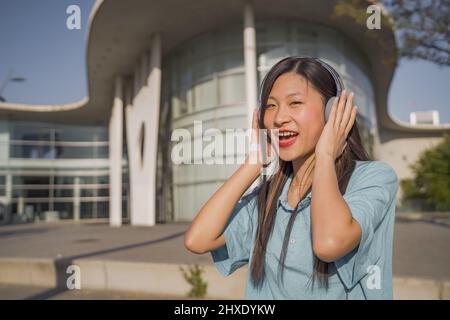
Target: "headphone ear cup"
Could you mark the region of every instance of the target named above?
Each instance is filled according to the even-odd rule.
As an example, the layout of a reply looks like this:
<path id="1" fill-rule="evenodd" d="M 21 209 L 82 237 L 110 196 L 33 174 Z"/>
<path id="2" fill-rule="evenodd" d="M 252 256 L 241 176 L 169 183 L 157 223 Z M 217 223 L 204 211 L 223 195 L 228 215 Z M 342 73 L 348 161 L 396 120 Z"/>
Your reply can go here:
<path id="1" fill-rule="evenodd" d="M 338 98 L 336 97 L 331 97 L 327 102 L 325 106 L 325 122 L 328 122 L 329 117 L 331 112 L 332 106 L 335 98 Z"/>

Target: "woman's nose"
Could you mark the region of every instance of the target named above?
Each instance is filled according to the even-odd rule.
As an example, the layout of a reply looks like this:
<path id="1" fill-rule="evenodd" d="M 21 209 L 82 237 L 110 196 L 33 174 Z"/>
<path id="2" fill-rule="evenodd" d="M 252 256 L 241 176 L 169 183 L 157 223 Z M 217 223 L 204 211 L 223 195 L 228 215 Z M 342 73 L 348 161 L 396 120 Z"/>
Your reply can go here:
<path id="1" fill-rule="evenodd" d="M 281 107 L 277 109 L 277 111 L 274 118 L 274 125 L 277 127 L 282 127 L 284 124 L 289 122 L 291 118 L 289 114 L 285 108 Z"/>

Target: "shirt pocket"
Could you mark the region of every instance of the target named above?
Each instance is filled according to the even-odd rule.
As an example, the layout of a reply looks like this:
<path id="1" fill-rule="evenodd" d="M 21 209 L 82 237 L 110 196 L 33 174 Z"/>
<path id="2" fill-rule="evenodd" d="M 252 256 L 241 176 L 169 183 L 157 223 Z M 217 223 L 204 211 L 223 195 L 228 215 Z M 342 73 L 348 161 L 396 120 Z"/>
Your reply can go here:
<path id="1" fill-rule="evenodd" d="M 305 221 L 301 219 L 305 219 L 304 218 L 301 213 L 299 213 L 293 225 L 290 236 L 288 242 L 285 264 L 289 267 L 293 268 L 297 271 L 306 274 L 310 274 L 313 270 L 313 263 L 314 263 L 310 229 L 309 224 Z"/>

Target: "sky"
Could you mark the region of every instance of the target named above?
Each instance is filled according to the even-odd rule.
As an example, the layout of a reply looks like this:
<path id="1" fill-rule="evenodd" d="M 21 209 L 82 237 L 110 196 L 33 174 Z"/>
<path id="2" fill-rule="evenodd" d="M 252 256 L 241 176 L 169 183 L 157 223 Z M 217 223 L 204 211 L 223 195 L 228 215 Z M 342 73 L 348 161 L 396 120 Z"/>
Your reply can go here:
<path id="1" fill-rule="evenodd" d="M 9 102 L 36 104 L 62 104 L 78 101 L 87 95 L 86 54 L 87 20 L 95 0 L 47 0 L 43 1 L 21 0 L 0 0 L 0 91 L 10 71 L 13 77 L 22 77 L 27 80 L 20 82 L 8 82 L 0 94 Z M 409 123 L 409 114 L 413 111 L 439 110 L 440 123 L 450 123 L 450 67 L 440 67 L 432 63 L 421 60 L 410 60 L 400 59 L 388 94 L 388 109 L 392 117 Z M 67 6 L 77 4 L 81 11 L 81 29 L 69 30 L 65 24 L 69 15 L 66 11 Z"/>

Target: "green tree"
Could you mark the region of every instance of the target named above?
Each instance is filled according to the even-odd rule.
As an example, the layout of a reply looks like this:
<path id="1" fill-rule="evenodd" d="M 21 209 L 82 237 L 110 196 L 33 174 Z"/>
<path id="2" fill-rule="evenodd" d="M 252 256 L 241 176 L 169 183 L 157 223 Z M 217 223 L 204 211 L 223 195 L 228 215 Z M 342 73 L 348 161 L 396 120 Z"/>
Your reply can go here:
<path id="1" fill-rule="evenodd" d="M 404 194 L 404 200 L 419 199 L 423 200 L 433 209 L 446 211 L 450 210 L 450 134 L 446 133 L 443 138 L 443 141 L 434 147 L 424 151 L 420 156 L 417 162 L 410 166 L 415 176 L 411 179 L 406 179 L 399 181 Z"/>
<path id="2" fill-rule="evenodd" d="M 350 18 L 362 28 L 366 29 L 366 21 L 368 17 L 366 10 L 369 5 L 380 3 L 387 11 L 388 15 L 381 14 L 381 29 L 385 26 L 393 27 L 396 33 L 399 57 L 410 59 L 421 59 L 435 63 L 441 66 L 450 66 L 450 0 L 430 0 L 426 1 L 412 0 L 382 0 L 378 1 L 370 0 L 338 0 L 335 6 L 331 18 L 336 19 L 342 17 Z M 367 37 L 377 37 L 377 32 L 367 29 L 365 33 Z M 380 39 L 377 39 L 380 45 L 388 45 Z"/>
<path id="3" fill-rule="evenodd" d="M 394 24 L 398 33 L 400 56 L 405 58 L 426 60 L 442 66 L 446 66 L 450 65 L 450 0 L 430 0 L 426 1 L 408 0 L 383 0 L 382 2 L 394 20 Z"/>

